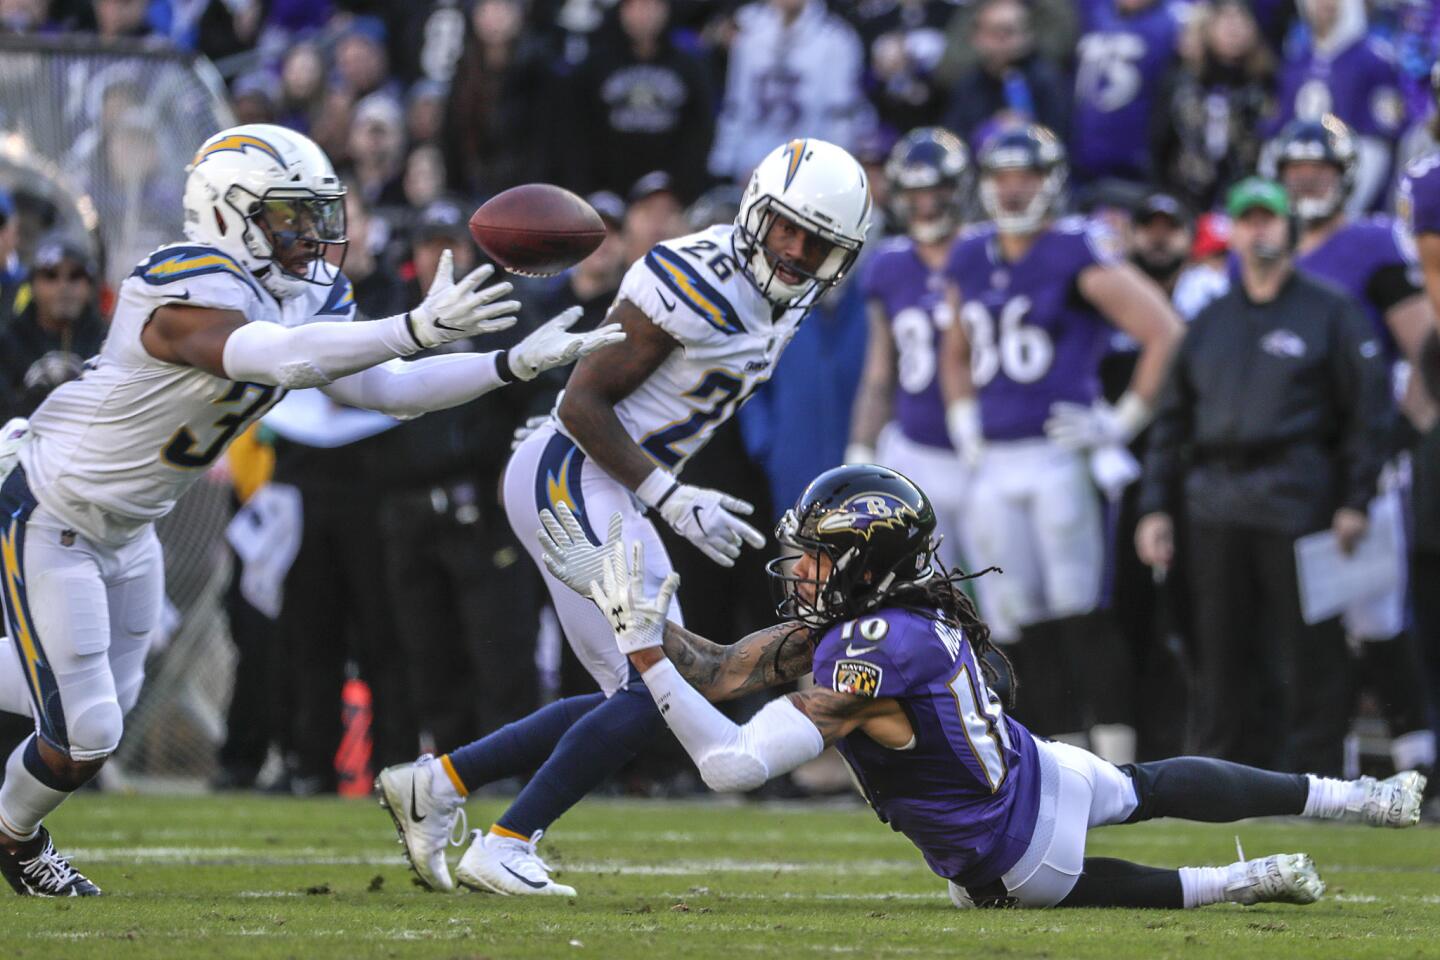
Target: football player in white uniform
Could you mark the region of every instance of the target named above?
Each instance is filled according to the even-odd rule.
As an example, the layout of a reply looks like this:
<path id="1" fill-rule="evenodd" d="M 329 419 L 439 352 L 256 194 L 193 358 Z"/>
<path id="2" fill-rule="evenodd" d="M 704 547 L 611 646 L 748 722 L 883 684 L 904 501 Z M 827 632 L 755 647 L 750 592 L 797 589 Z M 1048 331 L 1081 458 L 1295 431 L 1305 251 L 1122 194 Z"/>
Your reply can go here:
<path id="1" fill-rule="evenodd" d="M 870 198 L 864 169 L 844 150 L 823 140 L 793 140 L 773 151 L 754 171 L 734 223 L 658 244 L 628 270 L 609 316 L 628 334 L 624 350 L 604 350 L 578 365 L 548 422 L 520 443 L 506 471 L 504 495 L 510 523 L 539 566 L 541 510 L 566 504 L 596 544 L 606 535 L 592 524 L 616 514 L 626 539 L 646 543 L 646 585 L 657 588 L 672 569 L 651 518 L 657 516 L 718 564 L 732 566 L 743 545 L 762 546 L 765 538 L 743 519 L 754 507 L 719 491 L 687 485 L 676 477 L 684 464 L 772 373 L 775 363 L 817 295 L 843 278 L 860 252 L 870 220 Z M 509 894 L 574 894 L 573 888 L 553 882 L 535 847 L 543 830 L 622 765 L 664 724 L 647 692 L 616 649 L 605 616 L 541 568 L 571 647 L 603 692 L 561 700 L 462 749 L 382 771 L 377 784 L 418 876 L 434 890 L 454 889 L 444 850 L 466 794 L 487 782 L 536 772 L 524 790 L 484 836 L 478 834 L 456 868 L 459 882 L 474 889 Z"/>
<path id="2" fill-rule="evenodd" d="M 565 332 L 579 312 L 562 314 L 509 351 L 399 361 L 424 349 L 511 326 L 519 303 L 505 299 L 510 283 L 485 284 L 493 271 L 486 265 L 453 283 L 447 259 L 423 302 L 406 314 L 355 323 L 352 288 L 334 264 L 346 243 L 342 185 L 320 147 L 293 131 L 270 125 L 244 125 L 215 134 L 200 147 L 189 168 L 183 204 L 188 242 L 158 248 L 122 283 L 109 337 L 82 377 L 55 390 L 38 409 L 0 489 L 0 591 L 16 657 L 0 667 L 0 709 L 33 715 L 37 731 L 9 756 L 0 790 L 0 872 L 21 895 L 96 895 L 100 891 L 57 852 L 40 821 L 97 772 L 120 742 L 124 716 L 141 687 L 147 642 L 162 607 L 163 570 L 154 525 L 239 433 L 291 389 L 317 387 L 341 402 L 406 418 L 461 403 L 624 338 L 613 324 L 586 336 Z"/>

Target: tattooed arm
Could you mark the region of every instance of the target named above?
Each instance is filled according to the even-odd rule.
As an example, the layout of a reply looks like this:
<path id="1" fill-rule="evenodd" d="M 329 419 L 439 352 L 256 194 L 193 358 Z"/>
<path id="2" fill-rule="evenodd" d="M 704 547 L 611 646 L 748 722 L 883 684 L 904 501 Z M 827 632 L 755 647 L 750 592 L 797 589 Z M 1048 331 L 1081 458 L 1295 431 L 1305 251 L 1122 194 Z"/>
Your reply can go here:
<path id="1" fill-rule="evenodd" d="M 671 622 L 666 624 L 663 645 L 663 652 L 686 680 L 711 702 L 731 699 L 797 679 L 810 673 L 813 653 L 809 629 L 802 624 L 792 621 L 759 630 L 730 645 L 716 644 Z M 644 669 L 654 663 L 653 659 L 640 668 Z"/>

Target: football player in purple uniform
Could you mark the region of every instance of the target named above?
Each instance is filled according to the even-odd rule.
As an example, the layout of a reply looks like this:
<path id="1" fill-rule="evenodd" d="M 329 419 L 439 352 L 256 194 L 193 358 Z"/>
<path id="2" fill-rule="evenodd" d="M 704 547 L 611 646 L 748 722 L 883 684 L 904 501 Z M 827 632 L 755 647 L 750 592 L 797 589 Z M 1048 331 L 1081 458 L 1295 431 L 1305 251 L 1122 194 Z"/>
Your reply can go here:
<path id="1" fill-rule="evenodd" d="M 1428 408 L 1420 411 L 1422 436 L 1414 455 L 1414 487 L 1412 503 L 1416 534 L 1411 556 L 1411 578 L 1416 584 L 1435 583 L 1440 577 L 1440 431 L 1434 399 L 1440 397 L 1440 333 L 1432 329 L 1421 346 L 1418 368 L 1431 402 Z M 1440 317 L 1440 151 L 1433 151 L 1414 160 L 1406 167 L 1397 195 L 1397 215 L 1408 227 L 1421 265 L 1425 289 L 1434 313 Z M 1414 594 L 1415 630 L 1427 655 L 1431 690 L 1440 689 L 1440 596 L 1433 590 L 1417 590 Z M 1431 88 L 1437 106 L 1432 119 L 1432 135 L 1440 140 L 1440 63 L 1436 64 L 1431 73 Z"/>
<path id="2" fill-rule="evenodd" d="M 1182 324 L 1160 289 L 1125 259 L 1112 234 L 1097 221 L 1074 217 L 1056 219 L 1066 179 L 1065 150 L 1049 130 L 1032 124 L 996 134 L 980 153 L 980 200 L 991 221 L 969 231 L 953 247 L 945 269 L 957 322 L 945 334 L 940 373 L 951 440 L 962 460 L 973 465 L 966 511 L 964 554 L 1001 566 L 1005 574 L 977 582 L 981 610 L 999 642 L 1015 643 L 1018 660 L 1046 660 L 1049 670 L 1031 670 L 1032 692 L 1022 698 L 1021 713 L 1045 735 L 1055 735 L 1123 725 L 1129 718 L 1103 715 L 1116 704 L 1095 695 L 1096 653 L 1108 631 L 1093 615 L 1101 598 L 1105 542 L 1100 504 L 1091 476 L 1109 486 L 1117 472 L 1135 469 L 1123 448 L 1145 427 Z M 1117 327 L 1139 344 L 1140 354 L 1128 389 L 1112 408 L 1100 395 L 1099 364 Z M 1133 731 L 1095 730 L 1117 738 L 1114 746 L 1093 744 L 1112 759 L 1133 750 Z M 1057 689 L 1036 695 L 1045 682 Z"/>
<path id="3" fill-rule="evenodd" d="M 1399 76 L 1390 45 L 1368 34 L 1364 0 L 1302 0 L 1297 4 L 1311 31 L 1308 43 L 1291 45 L 1281 74 L 1276 127 L 1296 118 L 1315 120 L 1332 113 L 1350 126 L 1357 135 L 1357 167 L 1355 188 L 1349 199 L 1351 212 L 1370 210 L 1380 195 L 1390 174 L 1393 143 L 1405 127 L 1406 110 L 1399 86 Z"/>
<path id="4" fill-rule="evenodd" d="M 618 533 L 597 549 L 562 505 L 541 534 L 548 569 L 574 589 L 585 582 L 669 725 L 712 790 L 750 790 L 836 746 L 878 817 L 914 842 L 957 906 L 1097 906 L 1179 908 L 1222 902 L 1314 902 L 1325 889 L 1308 855 L 1280 854 L 1219 867 L 1164 869 L 1084 855 L 1088 829 L 1164 816 L 1218 822 L 1256 816 L 1297 815 L 1404 828 L 1417 821 L 1424 778 L 1413 772 L 1384 781 L 1350 781 L 1272 772 L 1208 758 L 1188 757 L 1118 767 L 1079 747 L 1037 738 L 1009 715 L 993 687 L 1008 666 L 990 645 L 988 630 L 959 586 L 965 575 L 936 566 L 933 510 L 922 490 L 884 466 L 848 464 L 815 479 L 777 527 L 777 538 L 792 553 L 768 566 L 783 596 L 776 610 L 786 622 L 722 647 L 666 621 L 666 611 L 678 580 L 673 574 L 655 592 L 644 585 L 642 545 L 626 543 Z M 710 703 L 808 674 L 815 676 L 813 688 L 773 700 L 742 726 L 726 717 Z"/>
<path id="5" fill-rule="evenodd" d="M 1422 343 L 1435 324 L 1424 296 L 1412 244 L 1403 225 L 1387 215 L 1351 219 L 1344 210 L 1354 182 L 1357 154 L 1353 132 L 1339 118 L 1328 114 L 1320 120 L 1293 120 L 1264 150 L 1261 170 L 1284 185 L 1299 223 L 1295 264 L 1299 270 L 1339 286 L 1361 307 L 1390 363 L 1418 360 Z M 1397 770 L 1433 767 L 1436 757 L 1435 735 L 1429 724 L 1429 708 L 1417 649 L 1407 633 L 1407 586 L 1402 582 L 1394 589 L 1346 609 L 1343 618 L 1346 631 L 1361 644 L 1361 662 L 1366 684 L 1380 695 L 1392 733 L 1391 756 Z M 1387 511 L 1400 518 L 1404 469 L 1392 462 L 1381 477 L 1381 492 L 1371 506 L 1372 514 Z M 1420 390 L 1419 378 L 1408 378 L 1409 390 Z"/>
<path id="6" fill-rule="evenodd" d="M 894 146 L 885 168 L 892 215 L 907 234 L 885 240 L 868 262 L 860 282 L 867 305 L 870 328 L 865 365 L 853 412 L 850 441 L 845 457 L 847 463 L 883 463 L 915 478 L 931 491 L 942 538 L 941 554 L 947 565 L 958 564 L 966 470 L 957 461 L 946 429 L 945 409 L 937 376 L 941 334 L 951 321 L 942 268 L 961 223 L 970 179 L 968 150 L 956 136 L 943 128 L 925 127 L 911 131 Z"/>

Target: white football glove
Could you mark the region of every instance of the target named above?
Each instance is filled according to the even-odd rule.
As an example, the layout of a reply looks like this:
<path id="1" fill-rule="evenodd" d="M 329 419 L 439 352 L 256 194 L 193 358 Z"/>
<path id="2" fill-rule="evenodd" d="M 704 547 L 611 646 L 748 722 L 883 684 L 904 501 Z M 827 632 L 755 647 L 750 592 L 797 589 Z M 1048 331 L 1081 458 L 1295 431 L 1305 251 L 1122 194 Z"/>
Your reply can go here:
<path id="1" fill-rule="evenodd" d="M 564 311 L 541 326 L 508 351 L 508 364 L 511 372 L 520 380 L 529 381 L 543 371 L 572 362 L 601 348 L 624 341 L 625 335 L 618 323 L 605 324 L 588 333 L 572 334 L 568 330 L 583 314 L 582 308 L 575 306 Z"/>
<path id="2" fill-rule="evenodd" d="M 501 331 L 514 325 L 520 304 L 514 300 L 496 301 L 514 289 L 508 281 L 487 286 L 482 286 L 494 272 L 493 266 L 485 263 L 457 282 L 453 282 L 453 257 L 448 249 L 441 256 L 433 282 L 423 301 L 406 316 L 410 334 L 419 346 L 426 349 L 475 335 Z"/>
<path id="3" fill-rule="evenodd" d="M 619 538 L 607 541 L 604 549 L 605 559 L 603 578 L 590 584 L 590 596 L 607 618 L 615 632 L 617 648 L 626 655 L 645 649 L 662 646 L 668 608 L 680 580 L 679 573 L 671 572 L 665 579 L 654 597 L 645 597 L 644 578 L 643 543 L 634 543 L 631 564 L 627 569 L 625 542 Z"/>
<path id="4" fill-rule="evenodd" d="M 29 439 L 28 420 L 19 417 L 8 420 L 0 429 L 0 481 L 4 480 L 17 462 L 21 446 Z"/>
<path id="5" fill-rule="evenodd" d="M 946 411 L 947 433 L 956 452 L 963 465 L 968 468 L 974 468 L 978 463 L 983 452 L 984 442 L 978 402 L 974 398 L 958 400 L 950 404 Z"/>
<path id="6" fill-rule="evenodd" d="M 1089 406 L 1061 401 L 1052 404 L 1049 416 L 1044 425 L 1047 437 L 1061 447 L 1073 450 L 1084 450 L 1116 445 L 1125 446 L 1148 424 L 1150 414 L 1149 405 L 1133 394 L 1127 392 L 1114 407 L 1100 398 Z"/>
<path id="7" fill-rule="evenodd" d="M 738 516 L 754 514 L 754 506 L 720 491 L 681 483 L 666 471 L 658 468 L 636 490 L 637 497 L 648 506 L 656 510 L 674 531 L 687 539 L 709 558 L 723 567 L 732 567 L 745 542 L 759 549 L 765 545 L 764 535 Z"/>
<path id="8" fill-rule="evenodd" d="M 511 451 L 516 450 L 524 441 L 549 420 L 548 414 L 528 418 L 524 423 L 516 428 L 512 436 Z"/>
<path id="9" fill-rule="evenodd" d="M 622 516 L 618 513 L 611 514 L 605 544 L 596 545 L 589 540 L 580 523 L 567 504 L 562 501 L 556 505 L 555 513 L 545 508 L 539 513 L 542 527 L 538 532 L 544 565 L 554 577 L 582 596 L 589 594 L 591 583 L 602 582 L 607 544 L 622 540 Z"/>

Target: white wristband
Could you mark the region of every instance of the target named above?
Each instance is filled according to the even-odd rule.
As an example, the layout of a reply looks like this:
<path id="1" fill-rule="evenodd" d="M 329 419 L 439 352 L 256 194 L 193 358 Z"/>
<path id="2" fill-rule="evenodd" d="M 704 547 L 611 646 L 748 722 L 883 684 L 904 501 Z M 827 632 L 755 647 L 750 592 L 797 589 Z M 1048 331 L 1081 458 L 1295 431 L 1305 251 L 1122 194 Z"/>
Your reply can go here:
<path id="1" fill-rule="evenodd" d="M 978 441 L 981 437 L 982 427 L 978 402 L 975 398 L 964 398 L 952 402 L 946 409 L 946 420 L 947 430 L 952 442 L 958 446 Z"/>
<path id="2" fill-rule="evenodd" d="M 844 460 L 845 464 L 867 464 L 876 462 L 876 455 L 874 447 L 867 444 L 856 442 L 850 442 L 845 449 Z"/>
<path id="3" fill-rule="evenodd" d="M 1119 399 L 1115 407 L 1116 422 L 1123 431 L 1126 444 L 1133 439 L 1151 422 L 1153 414 L 1151 406 L 1136 393 L 1127 390 Z"/>
<path id="4" fill-rule="evenodd" d="M 649 508 L 658 509 L 662 500 L 677 486 L 678 482 L 672 474 L 662 468 L 656 467 L 634 491 L 637 498 Z"/>

